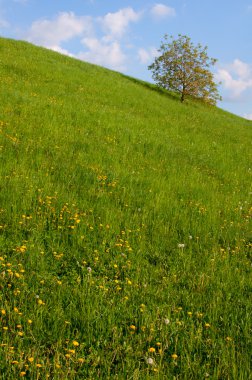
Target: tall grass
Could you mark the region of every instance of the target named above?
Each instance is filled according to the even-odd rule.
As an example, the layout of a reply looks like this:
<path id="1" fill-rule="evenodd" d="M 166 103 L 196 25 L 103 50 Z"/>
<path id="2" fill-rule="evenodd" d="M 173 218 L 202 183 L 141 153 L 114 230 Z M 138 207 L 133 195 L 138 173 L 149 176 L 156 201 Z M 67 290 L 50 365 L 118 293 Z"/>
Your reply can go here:
<path id="1" fill-rule="evenodd" d="M 72 59 L 26 43 L 0 39 L 1 100 L 0 105 L 1 187 L 0 200 L 0 332 L 1 336 L 0 359 L 1 379 L 117 379 L 251 379 L 251 299 L 252 196 L 251 123 L 221 110 L 191 101 L 183 106 L 174 96 L 156 91 L 150 85 L 102 68 Z"/>

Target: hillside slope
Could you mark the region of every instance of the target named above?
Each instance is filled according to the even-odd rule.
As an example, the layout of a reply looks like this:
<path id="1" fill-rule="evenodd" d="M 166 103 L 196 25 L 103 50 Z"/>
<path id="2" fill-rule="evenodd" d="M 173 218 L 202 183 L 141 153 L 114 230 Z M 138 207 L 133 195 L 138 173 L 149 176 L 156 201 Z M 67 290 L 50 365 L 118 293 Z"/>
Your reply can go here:
<path id="1" fill-rule="evenodd" d="M 248 379 L 251 374 L 251 258 L 252 236 L 251 222 L 252 210 L 252 123 L 216 108 L 191 101 L 183 105 L 171 94 L 162 93 L 147 83 L 22 42 L 0 39 L 0 145 L 1 149 L 0 216 L 0 266 L 1 350 L 0 371 L 4 380 L 25 376 L 30 379 L 133 379 Z"/>

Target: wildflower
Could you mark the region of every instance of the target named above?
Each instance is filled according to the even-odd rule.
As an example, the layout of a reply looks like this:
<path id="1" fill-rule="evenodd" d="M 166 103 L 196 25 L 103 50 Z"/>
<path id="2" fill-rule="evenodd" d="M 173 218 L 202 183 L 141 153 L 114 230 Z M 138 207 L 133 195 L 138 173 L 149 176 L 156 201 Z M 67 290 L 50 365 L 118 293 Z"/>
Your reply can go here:
<path id="1" fill-rule="evenodd" d="M 87 270 L 90 274 L 92 272 L 92 268 L 91 267 L 87 267 Z"/>
<path id="2" fill-rule="evenodd" d="M 23 371 L 21 372 L 20 373 L 20 377 L 23 377 L 27 374 L 25 373 L 27 372 Z"/>
<path id="3" fill-rule="evenodd" d="M 38 363 L 36 365 L 37 368 L 41 368 L 42 366 L 42 364 Z"/>
<path id="4" fill-rule="evenodd" d="M 78 342 L 74 340 L 72 343 L 73 345 L 77 347 L 78 345 L 79 347 L 79 343 Z"/>
<path id="5" fill-rule="evenodd" d="M 179 243 L 178 245 L 178 249 L 179 248 L 183 249 L 185 246 L 185 244 L 181 243 Z"/>
<path id="6" fill-rule="evenodd" d="M 130 330 L 135 331 L 136 330 L 136 326 L 132 324 L 130 327 Z"/>
<path id="7" fill-rule="evenodd" d="M 84 364 L 85 359 L 84 358 L 80 358 L 79 357 L 78 362 L 82 364 L 83 362 Z"/>
<path id="8" fill-rule="evenodd" d="M 174 354 L 171 355 L 171 356 L 175 361 L 178 357 L 178 355 L 174 353 Z"/>
<path id="9" fill-rule="evenodd" d="M 211 326 L 209 323 L 205 323 L 205 328 L 210 328 Z"/>
<path id="10" fill-rule="evenodd" d="M 154 365 L 154 360 L 150 357 L 146 359 L 147 364 L 152 365 Z"/>
<path id="11" fill-rule="evenodd" d="M 10 363 L 13 364 L 18 364 L 20 363 L 16 360 L 14 360 Z"/>
<path id="12" fill-rule="evenodd" d="M 170 322 L 171 321 L 167 318 L 166 319 L 165 317 L 164 322 L 167 326 Z"/>
<path id="13" fill-rule="evenodd" d="M 29 360 L 28 361 L 31 363 L 35 360 L 33 359 L 35 358 L 31 357 L 27 359 Z"/>
<path id="14" fill-rule="evenodd" d="M 228 336 L 224 339 L 228 342 L 233 340 L 232 339 L 232 338 Z"/>
<path id="15" fill-rule="evenodd" d="M 68 353 L 73 354 L 75 354 L 75 350 L 74 349 L 70 349 L 69 348 Z"/>
<path id="16" fill-rule="evenodd" d="M 150 347 L 149 350 L 150 353 L 155 353 L 155 351 L 156 351 L 154 347 Z"/>
<path id="17" fill-rule="evenodd" d="M 3 309 L 2 308 L 1 313 L 2 315 L 6 315 L 6 311 Z"/>
<path id="18" fill-rule="evenodd" d="M 192 316 L 192 312 L 187 312 L 188 316 L 191 317 Z"/>
<path id="19" fill-rule="evenodd" d="M 32 324 L 32 320 L 30 319 L 27 320 L 28 324 Z"/>

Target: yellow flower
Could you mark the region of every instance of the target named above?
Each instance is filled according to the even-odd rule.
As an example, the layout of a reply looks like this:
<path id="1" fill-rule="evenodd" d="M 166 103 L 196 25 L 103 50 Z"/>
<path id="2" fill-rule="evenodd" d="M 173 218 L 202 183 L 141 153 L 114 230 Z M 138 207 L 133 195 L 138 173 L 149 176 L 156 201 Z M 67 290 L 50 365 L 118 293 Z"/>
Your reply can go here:
<path id="1" fill-rule="evenodd" d="M 78 345 L 79 347 L 79 345 L 78 341 L 75 341 L 75 339 L 72 343 L 73 345 L 77 347 Z"/>
<path id="2" fill-rule="evenodd" d="M 29 360 L 28 361 L 31 363 L 35 360 L 33 359 L 35 358 L 31 357 L 27 359 Z"/>
<path id="3" fill-rule="evenodd" d="M 130 331 L 131 330 L 135 331 L 136 330 L 136 326 L 132 324 L 130 327 Z"/>
<path id="4" fill-rule="evenodd" d="M 205 323 L 205 328 L 210 328 L 211 326 L 209 323 Z"/>
<path id="5" fill-rule="evenodd" d="M 78 361 L 80 363 L 84 363 L 85 359 L 83 358 L 79 358 Z"/>
<path id="6" fill-rule="evenodd" d="M 37 368 L 41 368 L 42 366 L 42 364 L 38 363 L 36 365 Z"/>
<path id="7" fill-rule="evenodd" d="M 23 371 L 21 373 L 20 371 L 20 376 L 23 377 L 27 374 L 25 373 L 27 372 Z"/>
<path id="8" fill-rule="evenodd" d="M 149 350 L 150 353 L 155 353 L 155 351 L 156 351 L 154 347 L 150 347 Z"/>
<path id="9" fill-rule="evenodd" d="M 75 350 L 74 349 L 70 349 L 69 348 L 68 353 L 73 354 L 75 354 Z"/>
<path id="10" fill-rule="evenodd" d="M 175 361 L 178 357 L 178 355 L 174 353 L 174 354 L 171 355 L 171 356 Z"/>
<path id="11" fill-rule="evenodd" d="M 6 312 L 3 308 L 1 311 L 2 315 L 6 315 Z"/>
<path id="12" fill-rule="evenodd" d="M 18 364 L 20 363 L 16 360 L 14 360 L 10 363 L 13 364 Z"/>
<path id="13" fill-rule="evenodd" d="M 28 324 L 32 324 L 32 320 L 30 319 L 27 320 Z"/>

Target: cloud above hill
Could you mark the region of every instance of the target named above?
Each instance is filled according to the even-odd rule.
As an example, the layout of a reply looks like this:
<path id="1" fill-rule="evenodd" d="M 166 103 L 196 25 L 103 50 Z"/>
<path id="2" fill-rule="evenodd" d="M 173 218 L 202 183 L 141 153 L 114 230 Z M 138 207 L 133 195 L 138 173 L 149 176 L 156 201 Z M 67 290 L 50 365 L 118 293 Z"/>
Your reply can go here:
<path id="1" fill-rule="evenodd" d="M 153 6 L 151 10 L 151 15 L 155 17 L 157 19 L 161 19 L 169 17 L 173 17 L 177 14 L 176 13 L 175 9 L 166 5 L 159 3 Z"/>
<path id="2" fill-rule="evenodd" d="M 225 65 L 221 67 L 217 70 L 216 77 L 215 75 L 217 81 L 221 81 L 223 87 L 228 93 L 228 98 L 235 100 L 239 99 L 244 93 L 246 91 L 252 89 L 252 65 L 244 62 L 236 58 L 231 64 Z"/>
<path id="3" fill-rule="evenodd" d="M 114 13 L 108 13 L 103 17 L 101 17 L 98 19 L 107 35 L 117 39 L 122 37 L 126 32 L 128 27 L 131 22 L 137 22 L 140 18 L 141 17 L 141 13 L 140 12 L 136 12 L 130 7 L 122 9 Z"/>
<path id="4" fill-rule="evenodd" d="M 50 20 L 44 19 L 33 22 L 27 34 L 26 39 L 31 42 L 50 48 L 55 47 L 60 48 L 60 44 L 73 38 L 77 36 L 83 36 L 83 34 L 90 34 L 92 29 L 92 18 L 85 16 L 77 16 L 72 12 L 61 12 L 54 19 Z"/>
<path id="5" fill-rule="evenodd" d="M 244 114 L 244 118 L 250 120 L 252 120 L 252 113 L 250 114 Z"/>
<path id="6" fill-rule="evenodd" d="M 135 23 L 139 21 L 141 17 L 142 12 L 136 12 L 132 7 L 127 7 L 113 13 L 108 13 L 100 17 L 78 16 L 71 12 L 61 12 L 54 18 L 50 20 L 44 19 L 34 21 L 26 34 L 25 39 L 34 43 L 68 55 L 73 56 L 68 50 L 62 47 L 62 44 L 74 38 L 78 38 L 84 49 L 74 55 L 78 58 L 117 70 L 122 71 L 126 69 L 127 56 L 123 50 L 122 44 L 122 40 L 128 31 L 131 23 Z"/>

